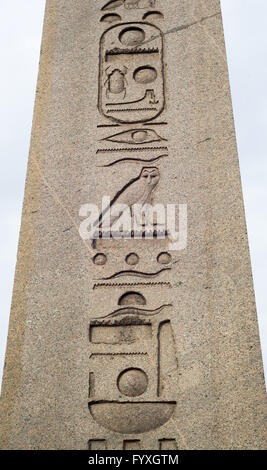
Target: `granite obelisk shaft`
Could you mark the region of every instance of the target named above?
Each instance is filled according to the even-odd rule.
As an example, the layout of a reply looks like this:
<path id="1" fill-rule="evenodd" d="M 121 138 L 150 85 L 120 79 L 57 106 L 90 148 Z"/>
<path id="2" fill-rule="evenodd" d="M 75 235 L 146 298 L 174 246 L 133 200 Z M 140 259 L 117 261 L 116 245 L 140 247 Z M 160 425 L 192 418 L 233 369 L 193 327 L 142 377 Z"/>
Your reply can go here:
<path id="1" fill-rule="evenodd" d="M 33 127 L 24 202 L 0 409 L 1 413 L 0 444 L 3 449 L 258 449 L 266 447 L 263 421 L 266 399 L 250 261 L 219 0 L 123 0 L 119 2 L 104 0 L 47 0 Z M 148 203 L 180 206 L 180 217 L 187 215 L 187 236 L 176 249 L 168 237 L 147 239 L 141 230 L 139 238 L 107 239 L 103 237 L 106 212 L 101 209 L 102 196 L 110 196 L 111 206 L 116 202 L 127 204 L 131 218 L 134 205 Z M 88 203 L 100 208 L 97 227 L 100 238 L 93 241 L 84 237 L 90 213 Z"/>

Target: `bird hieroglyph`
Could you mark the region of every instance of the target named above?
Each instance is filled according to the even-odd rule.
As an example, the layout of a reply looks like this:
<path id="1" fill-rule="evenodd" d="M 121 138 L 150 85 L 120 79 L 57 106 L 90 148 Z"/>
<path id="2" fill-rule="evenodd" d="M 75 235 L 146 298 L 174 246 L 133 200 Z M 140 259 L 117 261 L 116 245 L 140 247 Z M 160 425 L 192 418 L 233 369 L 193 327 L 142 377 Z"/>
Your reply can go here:
<path id="1" fill-rule="evenodd" d="M 144 217 L 149 217 L 146 210 L 146 204 L 151 206 L 152 200 L 152 193 L 158 184 L 159 183 L 160 175 L 158 168 L 154 167 L 143 167 L 138 177 L 131 180 L 120 190 L 117 193 L 111 201 L 109 206 L 104 209 L 99 218 L 94 225 L 99 228 L 114 228 L 114 224 L 118 222 L 125 212 L 130 210 L 130 214 L 135 217 L 136 227 L 142 227 L 142 220 L 141 209 Z M 133 215 L 133 205 L 135 209 L 139 208 L 139 210 L 135 210 Z M 116 209 L 114 214 L 115 205 L 116 203 Z"/>

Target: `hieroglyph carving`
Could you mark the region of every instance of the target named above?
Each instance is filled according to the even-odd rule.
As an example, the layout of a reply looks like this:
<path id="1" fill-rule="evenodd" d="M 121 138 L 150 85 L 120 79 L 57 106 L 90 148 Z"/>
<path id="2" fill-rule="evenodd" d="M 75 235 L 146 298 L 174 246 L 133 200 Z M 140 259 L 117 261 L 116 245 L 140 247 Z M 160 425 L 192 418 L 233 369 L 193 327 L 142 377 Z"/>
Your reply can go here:
<path id="1" fill-rule="evenodd" d="M 174 340 L 171 324 L 170 305 L 164 305 L 152 311 L 145 308 L 139 304 L 146 303 L 144 296 L 136 292 L 128 292 L 123 297 L 125 305 L 116 311 L 90 321 L 89 336 L 92 348 L 90 376 L 93 383 L 90 387 L 89 408 L 91 415 L 98 424 L 107 429 L 122 434 L 144 433 L 157 428 L 167 423 L 173 415 L 176 406 L 175 393 L 177 385 L 177 363 Z"/>
<path id="2" fill-rule="evenodd" d="M 124 123 L 137 123 L 151 120 L 155 118 L 163 111 L 165 102 L 164 87 L 163 37 L 162 32 L 155 26 L 145 22 L 134 22 L 132 23 L 125 23 L 113 26 L 104 32 L 100 41 L 100 51 L 99 92 L 98 107 L 101 114 L 114 121 Z"/>
<path id="3" fill-rule="evenodd" d="M 157 132 L 152 129 L 147 129 L 133 129 L 128 131 L 124 131 L 107 137 L 101 140 L 119 143 L 124 143 L 134 145 L 139 145 L 146 144 L 154 142 L 158 142 L 166 140 L 166 139 L 160 136 Z"/>
<path id="4" fill-rule="evenodd" d="M 100 229 L 105 228 L 105 223 L 106 219 L 108 228 L 114 227 L 114 224 L 119 221 L 119 220 L 123 214 L 123 210 L 132 210 L 133 207 L 138 205 L 142 207 L 146 204 L 151 204 L 152 193 L 158 184 L 160 176 L 159 171 L 156 167 L 144 167 L 138 177 L 131 180 L 118 192 L 110 203 L 110 204 L 101 214 L 95 225 L 95 229 Z M 136 225 L 142 227 L 142 221 L 138 216 L 140 215 L 138 211 L 135 211 Z M 112 212 L 112 207 L 116 204 L 119 210 L 119 211 L 115 216 Z"/>
<path id="5" fill-rule="evenodd" d="M 114 10 L 122 6 L 126 9 L 130 10 L 133 9 L 142 9 L 151 8 L 155 7 L 156 3 L 156 0 L 109 0 L 104 6 L 102 9 L 103 11 L 110 10 Z"/>
<path id="6" fill-rule="evenodd" d="M 108 310 L 103 302 L 103 310 L 94 317 L 92 313 L 89 325 L 90 359 L 89 384 L 89 414 L 101 428 L 120 434 L 140 434 L 157 429 L 170 421 L 176 407 L 175 391 L 177 387 L 177 364 L 175 344 L 172 329 L 173 314 L 172 305 L 166 302 L 152 308 L 143 294 L 134 289 L 158 285 L 170 288 L 172 283 L 164 281 L 154 282 L 152 280 L 172 270 L 172 256 L 161 249 L 155 255 L 155 259 L 162 267 L 155 270 L 137 270 L 141 255 L 131 251 L 123 258 L 124 267 L 118 260 L 118 270 L 107 276 L 108 255 L 101 251 L 92 258 L 98 281 L 107 281 L 123 277 L 136 277 L 137 282 L 114 283 L 100 282 L 94 285 L 93 289 L 123 287 L 128 290 L 121 292 L 114 306 Z M 150 10 L 157 4 L 156 0 L 110 0 L 102 8 L 100 22 L 104 25 L 115 23 L 104 31 L 100 39 L 98 108 L 101 116 L 114 123 L 101 124 L 97 127 L 116 127 L 133 124 L 115 133 L 101 137 L 102 147 L 96 150 L 96 166 L 108 168 L 121 163 L 127 164 L 147 162 L 152 164 L 141 167 L 135 177 L 121 187 L 93 225 L 102 235 L 107 226 L 114 227 L 123 215 L 126 206 L 137 227 L 144 227 L 144 213 L 137 219 L 135 206 L 144 207 L 152 203 L 152 196 L 160 180 L 160 170 L 151 163 L 168 156 L 168 149 L 165 143 L 166 139 L 149 126 L 167 123 L 152 122 L 165 108 L 163 34 L 158 27 L 145 21 L 121 23 L 124 10 L 148 9 L 140 14 L 144 21 L 147 17 L 152 21 L 164 18 L 161 12 Z M 141 440 L 122 437 L 122 449 L 141 449 Z M 105 439 L 91 439 L 88 446 L 92 449 L 107 448 Z M 169 448 L 175 441 L 164 436 L 158 441 L 159 449 Z M 116 204 L 122 208 L 118 213 L 113 210 Z M 106 156 L 111 159 L 113 154 L 113 161 L 103 162 Z M 111 149 L 107 146 L 109 142 L 113 143 Z M 151 227 L 155 225 L 152 216 Z M 121 7 L 118 14 L 113 12 Z"/>

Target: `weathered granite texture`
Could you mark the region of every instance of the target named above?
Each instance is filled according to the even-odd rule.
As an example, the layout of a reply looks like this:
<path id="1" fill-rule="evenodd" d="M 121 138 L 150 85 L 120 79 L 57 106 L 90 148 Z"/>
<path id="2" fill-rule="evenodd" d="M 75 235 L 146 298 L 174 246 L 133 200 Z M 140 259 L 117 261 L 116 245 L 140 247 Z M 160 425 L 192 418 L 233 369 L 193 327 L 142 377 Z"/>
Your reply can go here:
<path id="1" fill-rule="evenodd" d="M 263 449 L 266 444 L 264 429 L 265 392 L 250 262 L 228 78 L 219 0 L 146 0 L 117 2 L 116 8 L 104 0 L 47 0 L 33 128 L 24 203 L 1 402 L 1 423 L 0 442 L 3 449 L 162 449 Z M 167 254 L 166 241 L 98 241 L 94 248 L 79 236 L 79 207 L 88 202 L 100 203 L 103 194 L 114 195 L 134 177 L 136 186 L 134 196 L 140 191 L 145 166 L 155 178 L 154 202 L 188 204 L 188 241 L 186 249 Z M 133 195 L 123 191 L 122 196 L 131 202 Z"/>

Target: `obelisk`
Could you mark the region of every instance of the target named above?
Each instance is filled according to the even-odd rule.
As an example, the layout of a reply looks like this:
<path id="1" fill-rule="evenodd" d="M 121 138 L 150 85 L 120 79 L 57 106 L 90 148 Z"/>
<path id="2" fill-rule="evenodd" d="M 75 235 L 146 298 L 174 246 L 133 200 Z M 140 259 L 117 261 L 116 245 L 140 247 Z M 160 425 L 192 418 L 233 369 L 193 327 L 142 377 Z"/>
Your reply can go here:
<path id="1" fill-rule="evenodd" d="M 241 186 L 219 0 L 47 0 L 33 127 L 22 219 L 1 402 L 1 449 L 263 449 L 266 445 L 264 430 L 265 389 Z M 170 210 L 169 222 L 174 220 L 179 239 L 175 240 L 168 225 L 150 218 L 150 232 L 145 229 L 148 215 L 135 212 L 137 205 Z M 107 213 L 116 225 L 128 214 L 131 225 L 126 237 L 120 227 L 108 237 Z M 93 238 L 87 235 L 94 206 L 100 211 L 93 225 Z"/>

